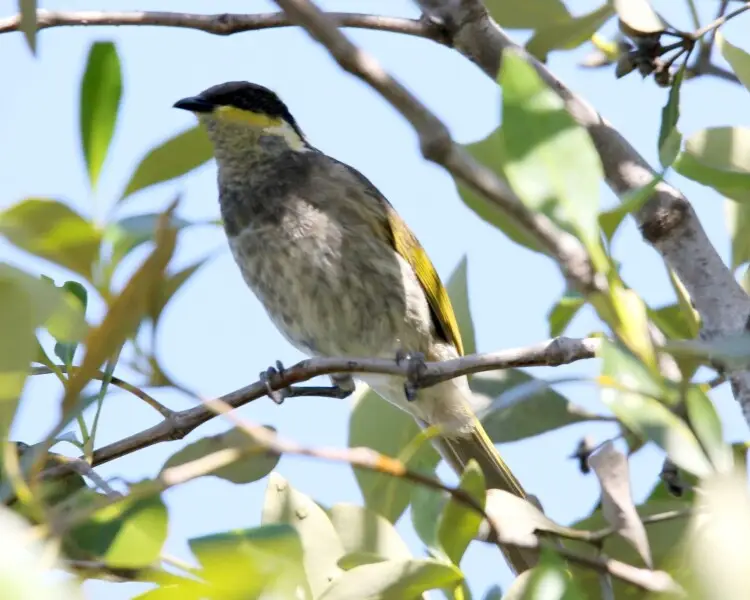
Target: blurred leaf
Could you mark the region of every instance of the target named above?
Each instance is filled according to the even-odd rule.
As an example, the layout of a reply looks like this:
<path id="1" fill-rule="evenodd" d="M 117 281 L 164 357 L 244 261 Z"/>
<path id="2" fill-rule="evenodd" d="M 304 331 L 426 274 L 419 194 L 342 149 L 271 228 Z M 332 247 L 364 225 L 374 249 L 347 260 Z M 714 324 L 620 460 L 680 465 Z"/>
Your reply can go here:
<path id="1" fill-rule="evenodd" d="M 747 567 L 747 558 L 742 549 L 750 535 L 750 499 L 745 481 L 740 476 L 716 476 L 702 483 L 695 512 L 691 520 L 689 539 L 686 552 L 694 586 L 690 598 L 750 598 L 750 571 Z"/>
<path id="2" fill-rule="evenodd" d="M 476 353 L 476 346 L 474 326 L 472 320 L 470 307 L 468 289 L 467 258 L 465 255 L 454 270 L 449 279 L 446 286 L 457 321 L 463 344 L 464 351 L 464 355 L 468 355 Z"/>
<path id="3" fill-rule="evenodd" d="M 411 552 L 390 521 L 367 508 L 347 503 L 341 503 L 333 505 L 329 512 L 329 517 L 341 541 L 344 551 L 348 554 L 369 554 L 387 559 L 407 559 L 412 557 Z"/>
<path id="4" fill-rule="evenodd" d="M 337 562 L 345 554 L 345 549 L 333 525 L 323 509 L 309 497 L 294 489 L 283 477 L 274 472 L 270 476 L 263 508 L 262 521 L 264 525 L 274 523 L 285 523 L 291 525 L 299 536 L 303 550 L 304 566 L 311 592 L 315 598 L 319 598 L 329 584 L 340 578 L 344 572 L 338 567 Z"/>
<path id="5" fill-rule="evenodd" d="M 206 133 L 200 126 L 196 126 L 183 132 L 152 149 L 141 161 L 131 177 L 119 202 L 121 202 L 131 195 L 150 186 L 179 177 L 195 169 L 210 160 L 213 156 L 213 149 Z"/>
<path id="6" fill-rule="evenodd" d="M 698 360 L 703 364 L 710 366 L 716 361 L 721 361 L 731 369 L 745 367 L 750 361 L 750 335 L 742 333 L 738 334 L 728 335 L 710 341 L 698 340 L 685 340 L 669 341 L 662 346 L 663 350 L 679 358 L 689 357 Z"/>
<path id="7" fill-rule="evenodd" d="M 561 559 L 551 551 L 543 551 L 538 566 L 519 574 L 501 600 L 584 600 L 584 598 L 576 588 Z"/>
<path id="8" fill-rule="evenodd" d="M 319 596 L 319 600 L 351 600 L 355 598 L 367 598 L 367 600 L 376 600 L 417 599 L 424 591 L 446 587 L 464 580 L 461 571 L 455 566 L 428 559 L 392 560 L 359 566 L 343 573 Z"/>
<path id="9" fill-rule="evenodd" d="M 651 7 L 649 0 L 614 0 L 614 6 L 618 15 L 620 28 L 627 36 L 636 37 L 649 34 L 659 34 L 665 31 L 666 25 L 660 17 Z"/>
<path id="10" fill-rule="evenodd" d="M 184 447 L 171 456 L 162 466 L 161 471 L 193 461 L 225 449 L 236 448 L 247 450 L 248 454 L 226 466 L 213 471 L 206 475 L 217 477 L 238 484 L 252 483 L 265 477 L 277 466 L 280 456 L 263 451 L 263 447 L 253 442 L 247 434 L 239 429 L 233 428 L 223 433 L 205 437 Z M 269 430 L 275 432 L 275 428 L 268 426 L 263 426 Z M 254 452 L 249 450 L 257 445 L 258 451 Z"/>
<path id="11" fill-rule="evenodd" d="M 697 440 L 686 424 L 657 399 L 667 396 L 662 383 L 655 380 L 647 369 L 635 356 L 603 339 L 601 354 L 603 364 L 602 375 L 627 389 L 617 389 L 606 387 L 602 389 L 602 400 L 628 429 L 641 436 L 652 441 L 662 448 L 676 465 L 700 477 L 708 475 L 711 471 L 711 467 Z"/>
<path id="12" fill-rule="evenodd" d="M 116 265 L 132 250 L 146 242 L 153 240 L 156 233 L 158 221 L 161 215 L 160 213 L 146 213 L 123 218 L 108 225 L 104 234 L 105 240 L 112 244 L 112 264 Z M 177 215 L 171 215 L 170 225 L 178 231 L 193 224 Z"/>
<path id="13" fill-rule="evenodd" d="M 512 400 L 505 405 L 496 403 L 499 396 L 522 385 L 537 381 L 541 384 L 545 383 L 518 369 L 505 369 L 501 371 L 474 374 L 470 379 L 470 386 L 475 395 L 478 395 L 476 411 L 480 414 L 488 407 L 492 407 L 490 412 L 481 416 L 481 421 L 493 443 L 506 443 L 531 437 L 575 423 L 588 420 L 597 416 L 579 409 L 573 405 L 563 396 L 546 385 L 535 393 L 526 395 L 518 401 Z"/>
<path id="14" fill-rule="evenodd" d="M 76 404 L 79 394 L 104 362 L 113 355 L 136 329 L 147 309 L 147 303 L 152 291 L 154 282 L 160 279 L 174 252 L 177 232 L 168 226 L 168 220 L 177 205 L 173 204 L 165 214 L 164 221 L 157 234 L 155 248 L 130 279 L 120 294 L 108 303 L 107 313 L 98 327 L 92 328 L 85 341 L 86 349 L 80 367 L 69 379 L 63 403 L 63 414 L 67 415 Z"/>
<path id="15" fill-rule="evenodd" d="M 679 305 L 675 303 L 661 307 L 657 309 L 648 309 L 648 313 L 649 317 L 668 339 L 692 339 L 690 328 Z"/>
<path id="16" fill-rule="evenodd" d="M 483 597 L 483 600 L 503 600 L 502 596 L 502 592 L 501 588 L 497 585 L 493 585 L 488 589 Z M 520 576 L 519 577 L 523 576 L 523 572 Z"/>
<path id="17" fill-rule="evenodd" d="M 562 99 L 543 82 L 532 66 L 514 51 L 505 50 L 499 77 L 503 102 L 502 117 L 506 159 L 504 170 L 512 187 L 530 209 L 540 210 L 549 205 L 557 207 L 554 219 L 575 232 L 590 251 L 596 251 L 600 247 L 597 217 L 602 171 L 599 157 L 586 130 L 577 124 L 566 110 Z"/>
<path id="18" fill-rule="evenodd" d="M 369 388 L 363 386 L 357 390 L 350 419 L 348 447 L 367 447 L 387 456 L 396 457 L 420 432 L 420 428 L 411 416 L 384 400 Z M 355 468 L 354 474 L 367 507 L 395 523 L 409 504 L 413 483 L 391 476 Z M 408 463 L 408 468 L 429 474 L 433 472 L 440 459 L 438 454 L 431 445 L 427 444 L 421 447 Z"/>
<path id="19" fill-rule="evenodd" d="M 459 565 L 468 545 L 475 537 L 483 520 L 482 516 L 473 509 L 451 498 L 444 508 L 439 518 L 438 525 L 438 538 L 441 548 L 454 565 Z M 468 464 L 462 474 L 458 487 L 465 492 L 481 506 L 485 505 L 485 482 L 483 473 L 477 462 L 472 459 Z"/>
<path id="20" fill-rule="evenodd" d="M 0 529 L 3 533 L 3 542 L 0 546 L 0 596 L 5 600 L 83 600 L 83 595 L 74 582 L 62 580 L 50 576 L 51 572 L 62 570 L 62 565 L 56 560 L 50 544 L 43 544 L 26 522 L 5 507 L 0 506 Z"/>
<path id="21" fill-rule="evenodd" d="M 519 3 L 509 3 L 505 0 L 486 0 L 485 5 L 491 16 L 500 26 L 506 29 L 535 29 L 558 22 L 564 21 L 571 17 L 562 0 L 525 0 Z"/>
<path id="22" fill-rule="evenodd" d="M 85 325 L 80 307 L 71 303 L 71 297 L 46 280 L 36 278 L 5 263 L 0 263 L 0 329 L 3 333 L 0 337 L 0 436 L 5 436 L 13 418 L 32 361 L 38 359 L 40 346 L 35 335 L 36 328 L 44 324 L 58 339 L 71 340 L 84 333 Z"/>
<path id="23" fill-rule="evenodd" d="M 12 244 L 26 251 L 56 263 L 80 274 L 90 280 L 92 276 L 92 265 L 98 256 L 101 239 L 101 234 L 94 224 L 88 221 L 68 206 L 58 201 L 38 198 L 28 198 L 8 208 L 0 214 L 0 234 L 4 235 Z"/>
<path id="24" fill-rule="evenodd" d="M 612 328 L 617 336 L 646 366 L 655 371 L 657 370 L 657 361 L 655 351 L 649 330 L 647 308 L 643 300 L 634 290 L 625 288 L 620 279 L 610 282 L 609 292 L 611 305 L 615 312 L 614 317 L 607 322 Z"/>
<path id="25" fill-rule="evenodd" d="M 302 566 L 302 548 L 299 537 L 294 528 L 286 524 L 271 524 L 256 528 L 216 534 L 190 539 L 188 545 L 203 567 L 202 576 L 208 583 L 209 598 L 255 598 L 262 592 L 276 598 L 292 598 L 291 593 L 297 585 L 305 584 Z M 204 592 L 199 598 L 207 597 Z"/>
<path id="26" fill-rule="evenodd" d="M 578 47 L 592 37 L 614 14 L 614 10 L 609 1 L 605 2 L 602 6 L 580 17 L 568 17 L 563 20 L 553 22 L 548 20 L 546 24 L 538 28 L 526 44 L 526 50 L 541 61 L 546 62 L 548 53 L 554 50 L 570 50 Z"/>
<path id="27" fill-rule="evenodd" d="M 633 502 L 630 483 L 629 468 L 627 457 L 616 449 L 611 442 L 607 442 L 604 446 L 592 455 L 588 461 L 598 480 L 601 488 L 601 494 L 602 514 L 613 529 L 634 547 L 647 567 L 653 568 L 653 562 L 645 528 L 639 517 Z"/>
<path id="28" fill-rule="evenodd" d="M 501 231 L 512 241 L 533 251 L 543 253 L 543 251 L 534 238 L 516 225 L 511 217 L 495 204 L 460 181 L 455 180 L 456 186 L 463 202 L 481 218 Z M 466 151 L 476 160 L 490 169 L 503 179 L 507 179 L 504 173 L 505 153 L 502 129 L 498 128 L 483 139 L 463 146 Z"/>
<path id="29" fill-rule="evenodd" d="M 726 200 L 725 203 L 727 224 L 731 238 L 731 267 L 733 270 L 750 260 L 750 235 L 747 234 L 750 229 L 750 203 L 746 203 L 736 202 L 732 200 Z"/>
<path id="30" fill-rule="evenodd" d="M 692 301 L 684 285 L 681 281 L 676 273 L 672 269 L 668 267 L 668 273 L 671 284 L 677 298 L 681 313 L 690 333 L 689 338 L 694 338 L 698 337 L 701 327 L 700 316 L 693 306 Z"/>
<path id="31" fill-rule="evenodd" d="M 660 162 L 663 168 L 667 168 L 673 163 L 679 152 L 682 142 L 682 135 L 677 127 L 680 115 L 680 90 L 686 69 L 687 63 L 683 63 L 676 73 L 669 92 L 667 104 L 663 107 L 658 142 L 658 151 Z"/>
<path id="32" fill-rule="evenodd" d="M 337 562 L 338 566 L 345 571 L 353 569 L 353 568 L 367 564 L 371 564 L 388 560 L 379 554 L 364 552 L 355 552 L 346 554 Z"/>
<path id="33" fill-rule="evenodd" d="M 716 470 L 725 473 L 731 470 L 733 466 L 733 457 L 731 447 L 724 441 L 721 422 L 714 405 L 710 398 L 696 385 L 691 385 L 685 396 L 685 400 L 689 421 L 695 434 Z"/>
<path id="34" fill-rule="evenodd" d="M 37 18 L 37 0 L 18 0 L 18 8 L 20 15 L 19 30 L 23 33 L 29 47 L 33 55 L 36 55 Z"/>
<path id="35" fill-rule="evenodd" d="M 679 154 L 673 165 L 674 169 L 683 176 L 716 189 L 722 195 L 740 201 L 750 201 L 750 128 L 734 127 L 718 127 L 700 130 L 687 139 L 684 150 Z"/>
<path id="36" fill-rule="evenodd" d="M 615 233 L 626 216 L 638 211 L 646 202 L 651 196 L 655 188 L 663 179 L 663 174 L 655 176 L 647 185 L 628 192 L 622 196 L 620 204 L 616 207 L 608 211 L 601 212 L 598 217 L 600 226 L 608 242 L 611 242 Z"/>
<path id="37" fill-rule="evenodd" d="M 78 345 L 77 341 L 69 342 L 57 341 L 54 347 L 54 353 L 63 363 L 66 367 L 70 368 L 73 363 L 73 359 Z M 87 305 L 88 297 L 86 288 L 78 282 L 72 281 L 67 281 L 63 284 L 62 288 L 80 303 L 82 312 L 85 316 Z"/>
<path id="38" fill-rule="evenodd" d="M 81 143 L 92 188 L 96 187 L 102 166 L 105 161 L 117 120 L 122 91 L 121 68 L 115 44 L 111 42 L 95 42 L 90 46 L 85 72 L 81 81 L 80 111 Z"/>
<path id="39" fill-rule="evenodd" d="M 568 326 L 580 309 L 585 303 L 585 299 L 576 290 L 567 290 L 561 298 L 549 311 L 547 317 L 549 325 L 549 335 L 552 337 L 557 337 L 563 334 Z"/>
<path id="40" fill-rule="evenodd" d="M 135 499 L 127 499 L 99 510 L 87 521 L 75 527 L 68 533 L 66 542 L 90 556 L 90 560 L 102 560 L 110 567 L 131 568 L 145 567 L 158 562 L 167 535 L 168 523 L 167 507 L 158 495 L 145 498 Z"/>
<path id="41" fill-rule="evenodd" d="M 438 550 L 438 532 L 439 518 L 451 497 L 447 492 L 435 490 L 424 486 L 414 486 L 411 495 L 410 515 L 412 524 L 419 538 L 429 550 L 434 551 Z"/>
<path id="42" fill-rule="evenodd" d="M 716 30 L 714 40 L 716 45 L 723 57 L 730 65 L 732 70 L 746 89 L 750 92 L 750 54 L 727 41 L 720 30 Z"/>
<path id="43" fill-rule="evenodd" d="M 494 522 L 503 535 L 504 540 L 511 544 L 517 544 L 528 545 L 536 542 L 536 534 L 542 532 L 557 533 L 574 536 L 577 532 L 556 523 L 543 514 L 539 509 L 528 501 L 508 492 L 497 489 L 489 489 L 486 493 L 485 511 Z"/>
<path id="44" fill-rule="evenodd" d="M 154 292 L 150 301 L 149 312 L 150 317 L 155 324 L 158 323 L 162 313 L 166 306 L 173 297 L 194 273 L 208 261 L 212 257 L 208 256 L 171 275 L 167 275 L 162 279 L 158 288 Z"/>

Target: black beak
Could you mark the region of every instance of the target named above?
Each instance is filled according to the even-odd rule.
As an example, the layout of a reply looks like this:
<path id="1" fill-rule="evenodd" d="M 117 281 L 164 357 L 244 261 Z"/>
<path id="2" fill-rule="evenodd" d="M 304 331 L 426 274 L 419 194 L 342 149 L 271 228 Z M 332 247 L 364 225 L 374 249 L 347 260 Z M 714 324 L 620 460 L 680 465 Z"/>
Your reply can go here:
<path id="1" fill-rule="evenodd" d="M 175 108 L 181 109 L 197 113 L 211 113 L 215 109 L 215 105 L 199 96 L 190 97 L 184 98 L 176 102 L 173 106 Z"/>

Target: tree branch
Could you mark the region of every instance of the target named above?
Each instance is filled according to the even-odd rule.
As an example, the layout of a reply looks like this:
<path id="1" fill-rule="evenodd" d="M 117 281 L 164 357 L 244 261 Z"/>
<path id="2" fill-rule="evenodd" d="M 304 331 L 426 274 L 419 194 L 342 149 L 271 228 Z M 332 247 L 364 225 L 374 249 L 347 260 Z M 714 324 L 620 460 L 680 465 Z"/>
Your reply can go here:
<path id="1" fill-rule="evenodd" d="M 471 355 L 448 361 L 426 363 L 420 386 L 425 387 L 462 375 L 511 368 L 538 366 L 556 366 L 594 357 L 600 345 L 599 338 L 576 339 L 560 337 L 531 346 L 484 354 Z M 181 439 L 198 427 L 215 416 L 215 411 L 204 405 L 180 411 L 173 411 L 159 424 L 96 450 L 93 454 L 92 466 L 97 466 L 144 448 L 161 442 Z M 407 376 L 408 367 L 393 360 L 345 358 L 315 358 L 302 361 L 291 367 L 285 368 L 279 375 L 277 382 L 279 387 L 291 386 L 322 375 L 337 373 L 377 373 Z M 233 408 L 237 408 L 267 395 L 268 391 L 264 382 L 260 380 L 223 396 L 218 400 Z M 67 468 L 63 466 L 50 471 L 52 476 L 62 473 Z"/>
<path id="2" fill-rule="evenodd" d="M 57 27 L 84 26 L 152 26 L 191 29 L 222 36 L 263 29 L 287 27 L 292 25 L 284 13 L 248 14 L 199 14 L 152 11 L 59 11 L 37 10 L 37 30 Z M 414 20 L 410 19 L 354 13 L 330 13 L 331 17 L 342 27 L 369 29 L 410 35 L 430 39 L 439 43 L 445 43 L 446 39 L 440 26 L 427 19 Z M 20 14 L 0 20 L 0 34 L 19 30 Z"/>
<path id="3" fill-rule="evenodd" d="M 643 236 L 661 255 L 686 287 L 703 323 L 702 338 L 709 339 L 744 331 L 750 310 L 750 299 L 715 250 L 690 203 L 677 189 L 663 181 L 658 184 L 652 197 L 635 215 Z M 443 23 L 449 36 L 449 44 L 475 63 L 494 81 L 500 66 L 500 58 L 503 51 L 511 48 L 521 53 L 545 81 L 564 101 L 568 111 L 578 123 L 588 130 L 602 162 L 607 184 L 620 197 L 649 184 L 657 174 L 622 135 L 583 98 L 571 91 L 541 63 L 518 46 L 490 16 L 480 0 L 417 0 L 427 14 Z M 731 373 L 732 388 L 746 419 L 750 425 L 750 372 Z"/>

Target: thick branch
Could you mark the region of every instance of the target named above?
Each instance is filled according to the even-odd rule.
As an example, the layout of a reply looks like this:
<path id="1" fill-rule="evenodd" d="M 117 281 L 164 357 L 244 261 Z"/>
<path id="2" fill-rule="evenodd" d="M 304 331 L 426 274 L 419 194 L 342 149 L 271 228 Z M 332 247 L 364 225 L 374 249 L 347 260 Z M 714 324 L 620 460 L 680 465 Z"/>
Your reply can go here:
<path id="1" fill-rule="evenodd" d="M 597 338 L 575 339 L 562 337 L 525 348 L 513 349 L 487 354 L 472 355 L 449 361 L 427 363 L 422 380 L 422 386 L 431 385 L 461 375 L 510 368 L 534 366 L 556 366 L 594 357 L 601 343 Z M 102 464 L 160 442 L 181 439 L 196 428 L 214 417 L 216 413 L 205 406 L 197 407 L 176 412 L 157 425 L 96 450 L 93 455 L 93 466 Z M 279 376 L 279 386 L 290 386 L 318 376 L 335 373 L 377 373 L 407 376 L 407 366 L 393 361 L 378 359 L 313 358 L 284 369 Z M 231 407 L 236 408 L 267 395 L 267 389 L 264 382 L 259 381 L 221 397 L 222 401 Z"/>
<path id="2" fill-rule="evenodd" d="M 636 215 L 643 236 L 658 251 L 684 284 L 703 322 L 702 337 L 707 338 L 732 334 L 743 331 L 750 314 L 750 300 L 715 250 L 689 202 L 677 189 L 662 181 L 658 185 L 653 196 Z M 426 13 L 445 23 L 452 46 L 469 58 L 494 80 L 499 70 L 501 53 L 508 48 L 521 52 L 542 78 L 563 100 L 569 112 L 589 133 L 601 159 L 607 184 L 620 197 L 649 183 L 657 175 L 647 162 L 609 122 L 600 115 L 587 101 L 570 90 L 541 63 L 518 46 L 491 18 L 480 0 L 419 0 Z M 742 407 L 746 419 L 750 424 L 750 372 L 739 372 L 731 377 L 733 390 Z"/>
<path id="3" fill-rule="evenodd" d="M 227 35 L 263 29 L 287 27 L 291 25 L 285 13 L 247 14 L 199 14 L 152 11 L 59 11 L 37 10 L 37 30 L 57 27 L 80 26 L 152 26 L 191 29 L 215 35 Z M 369 29 L 406 34 L 431 39 L 438 42 L 445 41 L 441 28 L 427 19 L 421 20 L 353 13 L 330 13 L 331 17 L 342 27 Z M 0 34 L 19 30 L 20 14 L 0 20 Z"/>

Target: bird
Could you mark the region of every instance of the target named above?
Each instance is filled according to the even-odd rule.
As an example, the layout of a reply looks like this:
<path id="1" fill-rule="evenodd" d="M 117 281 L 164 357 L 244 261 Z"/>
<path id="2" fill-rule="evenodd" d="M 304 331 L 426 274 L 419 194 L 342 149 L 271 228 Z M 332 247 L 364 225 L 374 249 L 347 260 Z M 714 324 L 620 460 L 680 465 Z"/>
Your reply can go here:
<path id="1" fill-rule="evenodd" d="M 464 352 L 457 321 L 446 290 L 424 248 L 389 201 L 363 173 L 313 147 L 285 103 L 268 87 L 245 81 L 231 81 L 211 86 L 198 94 L 180 99 L 172 106 L 193 113 L 212 144 L 216 163 L 220 214 L 230 251 L 245 283 L 259 300 L 272 322 L 291 345 L 310 357 L 367 357 L 405 360 L 412 373 L 426 361 L 441 361 L 459 358 Z M 421 388 L 410 384 L 411 377 L 365 373 L 355 375 L 384 399 L 411 415 L 421 427 L 438 426 L 440 433 L 434 445 L 459 476 L 472 458 L 484 472 L 487 489 L 501 489 L 526 500 L 528 495 L 499 454 L 472 408 L 472 394 L 466 375 Z M 502 545 L 506 560 L 516 572 L 531 568 L 533 562 L 524 551 Z M 353 376 L 342 373 L 329 377 L 343 397 L 355 391 Z M 266 380 L 284 367 L 279 363 L 264 373 Z"/>

